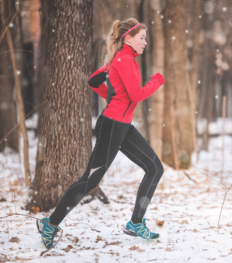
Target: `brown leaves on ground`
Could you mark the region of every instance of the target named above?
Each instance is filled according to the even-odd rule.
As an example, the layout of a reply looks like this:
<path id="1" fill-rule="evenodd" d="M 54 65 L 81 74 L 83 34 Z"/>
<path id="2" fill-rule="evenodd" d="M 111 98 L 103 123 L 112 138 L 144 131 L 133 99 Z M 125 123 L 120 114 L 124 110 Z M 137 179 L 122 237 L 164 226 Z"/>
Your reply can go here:
<path id="1" fill-rule="evenodd" d="M 29 261 L 31 259 L 28 259 L 16 256 L 15 259 L 15 260 L 24 261 Z"/>
<path id="2" fill-rule="evenodd" d="M 163 228 L 164 222 L 165 221 L 156 220 L 156 222 L 157 226 L 161 228 L 162 226 Z"/>
<path id="3" fill-rule="evenodd" d="M 136 245 L 132 246 L 132 247 L 128 249 L 131 250 L 137 250 L 137 252 L 145 252 L 145 250 L 141 249 L 139 249 L 139 246 L 134 246 Z"/>
<path id="4" fill-rule="evenodd" d="M 61 249 L 64 250 L 65 252 L 69 252 L 73 247 L 72 245 L 68 245 L 65 249 Z"/>
<path id="5" fill-rule="evenodd" d="M 117 241 L 109 243 L 106 241 L 105 240 L 105 245 L 102 247 L 105 248 L 106 246 L 113 245 L 118 245 L 122 243 L 122 242 Z"/>
<path id="6" fill-rule="evenodd" d="M 103 238 L 101 236 L 97 236 L 97 238 L 95 242 L 97 243 L 99 241 L 103 241 Z"/>
<path id="7" fill-rule="evenodd" d="M 133 245 L 130 249 L 129 247 L 129 250 L 135 250 L 139 249 L 139 247 L 134 245 L 134 247 Z"/>
<path id="8" fill-rule="evenodd" d="M 20 241 L 21 240 L 17 237 L 13 237 L 8 241 L 10 242 L 14 242 L 19 243 Z"/>
<path id="9" fill-rule="evenodd" d="M 33 207 L 31 208 L 32 212 L 36 214 L 36 213 L 40 212 L 40 208 L 38 207 Z"/>
<path id="10" fill-rule="evenodd" d="M 188 220 L 183 220 L 180 222 L 176 221 L 177 223 L 182 224 L 189 224 Z"/>
<path id="11" fill-rule="evenodd" d="M 153 207 L 155 208 L 150 208 L 150 210 L 158 210 L 158 207 Z"/>

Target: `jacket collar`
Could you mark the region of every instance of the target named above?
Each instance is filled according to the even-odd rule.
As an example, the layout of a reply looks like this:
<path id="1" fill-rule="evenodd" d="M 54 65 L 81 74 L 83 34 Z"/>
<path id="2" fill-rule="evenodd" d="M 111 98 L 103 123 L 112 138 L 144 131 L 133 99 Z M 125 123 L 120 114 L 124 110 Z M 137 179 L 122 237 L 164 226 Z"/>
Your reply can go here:
<path id="1" fill-rule="evenodd" d="M 133 57 L 133 58 L 137 56 L 139 56 L 139 53 L 138 55 L 137 51 L 134 50 L 130 45 L 123 43 L 122 46 L 122 50 Z"/>

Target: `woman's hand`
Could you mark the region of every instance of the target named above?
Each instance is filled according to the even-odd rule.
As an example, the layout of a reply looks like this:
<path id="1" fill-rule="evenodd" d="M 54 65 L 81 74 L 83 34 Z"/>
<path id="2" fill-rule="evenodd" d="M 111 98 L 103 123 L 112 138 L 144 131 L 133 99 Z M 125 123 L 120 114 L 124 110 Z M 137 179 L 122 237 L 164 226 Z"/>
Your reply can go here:
<path id="1" fill-rule="evenodd" d="M 159 81 L 161 86 L 162 85 L 165 83 L 165 79 L 164 78 L 160 73 L 156 73 L 156 74 L 151 76 L 151 79 L 155 79 Z"/>

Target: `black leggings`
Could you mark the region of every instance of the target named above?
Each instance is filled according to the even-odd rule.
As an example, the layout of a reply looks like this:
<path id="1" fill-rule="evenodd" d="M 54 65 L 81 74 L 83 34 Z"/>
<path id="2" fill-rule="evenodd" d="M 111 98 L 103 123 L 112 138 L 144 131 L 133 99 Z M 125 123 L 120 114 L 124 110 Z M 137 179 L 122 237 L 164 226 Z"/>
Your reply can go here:
<path id="1" fill-rule="evenodd" d="M 157 185 L 159 182 L 163 173 L 163 167 L 157 155 L 137 129 L 131 123 L 123 123 L 109 118 L 102 115 L 100 115 L 95 126 L 96 143 L 90 157 L 86 171 L 80 179 L 68 188 L 59 202 L 56 208 L 50 217 L 50 222 L 55 225 L 59 225 L 64 218 L 80 201 L 90 191 L 97 186 L 116 156 L 119 150 L 125 154 L 129 159 L 135 163 L 145 171 L 145 174 L 138 190 L 132 218 L 143 218 Z"/>

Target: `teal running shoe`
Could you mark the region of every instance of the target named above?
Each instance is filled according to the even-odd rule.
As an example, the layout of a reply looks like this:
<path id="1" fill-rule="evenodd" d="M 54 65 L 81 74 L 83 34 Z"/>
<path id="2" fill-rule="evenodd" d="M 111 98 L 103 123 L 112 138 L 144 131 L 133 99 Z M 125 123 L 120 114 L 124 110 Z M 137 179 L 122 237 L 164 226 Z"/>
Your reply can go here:
<path id="1" fill-rule="evenodd" d="M 146 225 L 145 220 L 145 218 L 143 218 L 142 221 L 142 223 L 134 224 L 133 223 L 131 220 L 127 223 L 123 230 L 124 233 L 133 236 L 139 236 L 145 239 L 154 239 L 159 237 L 159 234 L 157 233 L 151 232 Z"/>
<path id="2" fill-rule="evenodd" d="M 36 219 L 36 223 L 38 230 L 42 237 L 42 240 L 46 248 L 49 248 L 53 246 L 53 244 L 54 234 L 59 231 L 60 231 L 60 228 L 58 227 L 54 227 L 47 223 L 48 222 L 50 222 L 50 218 L 42 218 L 43 221 L 37 220 Z"/>

